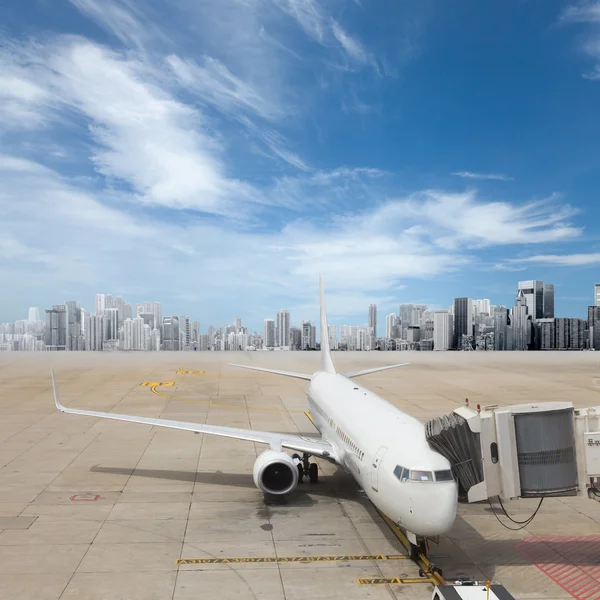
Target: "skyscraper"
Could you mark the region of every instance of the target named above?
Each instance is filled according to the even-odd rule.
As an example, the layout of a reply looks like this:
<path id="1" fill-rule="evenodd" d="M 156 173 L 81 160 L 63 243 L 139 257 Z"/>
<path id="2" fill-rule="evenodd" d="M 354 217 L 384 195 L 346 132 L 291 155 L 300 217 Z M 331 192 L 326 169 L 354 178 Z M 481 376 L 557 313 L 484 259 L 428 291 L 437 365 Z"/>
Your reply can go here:
<path id="1" fill-rule="evenodd" d="M 180 316 L 179 319 L 180 330 L 183 334 L 183 347 L 189 347 L 191 342 L 191 332 L 190 321 L 188 316 Z"/>
<path id="2" fill-rule="evenodd" d="M 65 305 L 53 305 L 52 309 L 45 310 L 46 318 L 46 326 L 45 343 L 47 349 L 60 350 L 66 350 L 67 344 L 67 314 Z"/>
<path id="3" fill-rule="evenodd" d="M 600 305 L 595 306 L 588 306 L 588 311 L 589 343 L 589 347 L 600 351 Z"/>
<path id="4" fill-rule="evenodd" d="M 81 313 L 81 309 L 78 302 L 74 301 L 67 301 L 65 304 L 66 309 L 67 331 L 66 345 L 68 350 L 77 350 L 79 346 L 79 339 L 82 332 Z"/>
<path id="5" fill-rule="evenodd" d="M 391 313 L 386 316 L 386 339 L 392 339 L 400 337 L 399 324 L 399 319 L 398 315 L 394 313 Z"/>
<path id="6" fill-rule="evenodd" d="M 86 349 L 93 351 L 101 351 L 103 348 L 104 324 L 104 317 L 100 315 L 90 315 L 89 320 L 89 326 L 86 332 Z"/>
<path id="7" fill-rule="evenodd" d="M 30 307 L 29 310 L 28 317 L 28 321 L 31 322 L 36 322 L 40 320 L 39 309 L 40 308 L 34 307 Z"/>
<path id="8" fill-rule="evenodd" d="M 104 341 L 106 342 L 115 341 L 119 339 L 119 312 L 117 308 L 105 308 L 103 316 L 104 316 Z"/>
<path id="9" fill-rule="evenodd" d="M 454 316 L 453 341 L 453 347 L 456 349 L 461 349 L 463 342 L 463 336 L 473 336 L 473 301 L 469 298 L 464 297 L 462 298 L 456 298 L 454 302 L 454 308 L 453 312 Z"/>
<path id="10" fill-rule="evenodd" d="M 486 314 L 490 314 L 490 300 L 488 299 L 479 299 L 474 301 L 476 309 L 479 314 L 485 313 Z"/>
<path id="11" fill-rule="evenodd" d="M 516 298 L 515 305 L 512 310 L 512 317 L 511 321 L 513 330 L 513 339 L 514 349 L 520 351 L 527 350 L 529 346 L 530 336 L 529 307 L 523 289 L 520 289 Z"/>
<path id="12" fill-rule="evenodd" d="M 311 350 L 315 348 L 316 344 L 313 345 L 313 335 L 316 335 L 316 329 L 312 324 L 310 320 L 304 320 L 302 324 L 302 350 Z M 314 327 L 315 333 L 313 334 L 313 329 Z"/>
<path id="13" fill-rule="evenodd" d="M 549 319 L 550 318 L 554 319 L 554 284 L 543 284 L 543 318 Z"/>
<path id="14" fill-rule="evenodd" d="M 331 350 L 337 350 L 338 348 L 337 336 L 336 331 L 336 326 L 334 325 L 328 325 L 328 329 L 329 345 Z"/>
<path id="15" fill-rule="evenodd" d="M 508 347 L 508 312 L 506 308 L 498 306 L 494 312 L 493 316 L 494 336 L 494 350 L 499 351 L 503 351 L 512 349 Z"/>
<path id="16" fill-rule="evenodd" d="M 264 344 L 265 348 L 275 348 L 275 324 L 274 319 L 270 318 L 266 318 L 264 321 Z"/>
<path id="17" fill-rule="evenodd" d="M 594 287 L 594 305 L 596 306 L 600 306 L 600 284 L 595 284 Z"/>
<path id="18" fill-rule="evenodd" d="M 368 326 L 370 329 L 372 334 L 375 339 L 377 338 L 377 307 L 374 303 L 369 306 L 368 322 Z"/>
<path id="19" fill-rule="evenodd" d="M 104 311 L 106 307 L 106 295 L 104 294 L 97 294 L 96 297 L 96 315 L 103 315 Z"/>
<path id="20" fill-rule="evenodd" d="M 179 334 L 180 330 L 179 323 L 179 318 L 176 316 L 167 316 L 163 318 L 162 333 L 163 345 L 165 350 L 179 351 L 180 339 Z"/>
<path id="21" fill-rule="evenodd" d="M 290 314 L 288 310 L 280 309 L 277 314 L 277 325 L 278 347 L 289 347 L 290 339 Z"/>
<path id="22" fill-rule="evenodd" d="M 445 351 L 452 348 L 453 340 L 453 317 L 447 310 L 434 311 L 434 328 L 433 332 L 434 346 L 434 350 L 439 351 Z"/>
<path id="23" fill-rule="evenodd" d="M 534 320 L 544 317 L 544 285 L 542 281 L 536 280 L 518 281 L 518 291 L 522 291 L 528 308 L 528 315 Z"/>
<path id="24" fill-rule="evenodd" d="M 290 350 L 298 351 L 302 349 L 302 331 L 299 327 L 290 326 Z"/>
<path id="25" fill-rule="evenodd" d="M 136 316 L 145 313 L 150 313 L 154 315 L 154 327 L 161 332 L 162 318 L 162 306 L 160 302 L 144 302 L 136 305 Z"/>

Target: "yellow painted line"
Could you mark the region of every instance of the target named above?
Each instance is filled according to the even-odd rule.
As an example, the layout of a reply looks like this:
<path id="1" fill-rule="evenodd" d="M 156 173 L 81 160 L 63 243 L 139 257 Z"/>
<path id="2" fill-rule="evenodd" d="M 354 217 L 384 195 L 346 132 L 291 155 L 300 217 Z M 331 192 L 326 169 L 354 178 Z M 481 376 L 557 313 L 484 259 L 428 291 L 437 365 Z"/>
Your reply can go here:
<path id="1" fill-rule="evenodd" d="M 165 386 L 171 386 L 171 387 L 175 385 L 175 381 L 155 382 L 148 381 L 140 384 L 140 386 L 148 387 Z"/>
<path id="2" fill-rule="evenodd" d="M 184 374 L 191 375 L 201 375 L 205 373 L 203 370 L 187 370 L 183 368 L 185 367 L 179 367 L 178 371 L 175 373 L 178 375 L 186 375 Z"/>
<path id="3" fill-rule="evenodd" d="M 427 578 L 412 579 L 396 578 L 357 578 L 356 580 L 359 585 L 375 585 L 404 584 L 426 583 L 428 584 L 432 582 Z"/>
<path id="4" fill-rule="evenodd" d="M 165 394 L 157 389 L 158 386 L 167 385 L 174 385 L 174 382 L 144 382 L 141 386 L 148 386 L 154 394 L 172 400 L 209 406 L 214 407 L 218 407 L 240 409 L 252 411 L 270 411 L 296 413 L 304 413 L 305 411 L 301 410 L 269 407 L 260 407 L 241 405 L 234 405 L 223 403 L 218 403 L 211 400 L 205 400 L 188 399 Z"/>
<path id="5" fill-rule="evenodd" d="M 445 580 L 437 573 L 431 573 L 431 564 L 427 557 L 420 552 L 416 562 L 429 579 L 429 581 L 435 585 L 445 585 Z M 407 538 L 395 523 L 386 515 L 377 509 L 378 512 L 392 531 L 408 552 L 410 551 L 410 544 Z"/>
<path id="6" fill-rule="evenodd" d="M 174 564 L 181 565 L 212 564 L 277 563 L 303 563 L 326 562 L 370 561 L 376 561 L 397 560 L 410 559 L 405 555 L 389 555 L 371 554 L 369 555 L 331 555 L 309 556 L 253 557 L 213 558 L 203 558 L 177 559 Z"/>
<path id="7" fill-rule="evenodd" d="M 317 427 L 317 426 L 312 416 L 309 411 L 304 411 L 304 413 L 311 422 L 315 427 L 316 429 Z"/>

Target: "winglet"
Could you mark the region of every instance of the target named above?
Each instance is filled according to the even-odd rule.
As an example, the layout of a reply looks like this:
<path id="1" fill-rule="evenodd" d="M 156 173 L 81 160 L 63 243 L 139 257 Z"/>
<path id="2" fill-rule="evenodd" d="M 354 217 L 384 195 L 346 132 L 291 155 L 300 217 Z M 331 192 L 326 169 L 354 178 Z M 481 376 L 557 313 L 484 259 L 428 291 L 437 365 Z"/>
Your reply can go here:
<path id="1" fill-rule="evenodd" d="M 324 292 L 323 277 L 320 273 L 320 334 L 321 356 L 321 371 L 332 374 L 336 373 L 334 365 L 331 356 L 329 342 L 329 336 L 326 312 L 325 296 Z"/>
<path id="2" fill-rule="evenodd" d="M 58 410 L 64 412 L 65 409 L 63 405 L 61 404 L 57 385 L 52 367 L 50 370 L 51 372 L 52 381 L 54 396 L 55 403 Z"/>

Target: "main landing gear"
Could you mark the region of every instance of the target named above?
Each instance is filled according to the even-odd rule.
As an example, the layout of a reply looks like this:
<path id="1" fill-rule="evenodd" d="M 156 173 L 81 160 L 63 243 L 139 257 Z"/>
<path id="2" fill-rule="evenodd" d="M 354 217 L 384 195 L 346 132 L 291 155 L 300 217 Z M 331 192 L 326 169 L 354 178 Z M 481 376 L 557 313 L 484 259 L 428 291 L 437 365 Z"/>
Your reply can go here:
<path id="1" fill-rule="evenodd" d="M 293 454 L 292 458 L 297 460 L 298 476 L 298 483 L 303 483 L 303 477 L 308 477 L 311 483 L 318 483 L 318 465 L 314 462 L 310 463 L 309 461 L 310 455 L 305 453 L 302 458 L 297 454 Z"/>

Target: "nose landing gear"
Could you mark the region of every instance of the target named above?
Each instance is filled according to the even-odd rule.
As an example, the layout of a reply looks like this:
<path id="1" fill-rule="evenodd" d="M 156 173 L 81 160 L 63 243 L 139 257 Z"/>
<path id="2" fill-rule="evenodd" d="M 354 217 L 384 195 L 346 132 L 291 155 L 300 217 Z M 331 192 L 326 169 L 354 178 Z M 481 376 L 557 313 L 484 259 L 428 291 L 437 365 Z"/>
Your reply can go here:
<path id="1" fill-rule="evenodd" d="M 302 458 L 297 454 L 293 454 L 291 457 L 297 461 L 297 465 L 299 477 L 298 478 L 298 483 L 303 483 L 303 478 L 304 476 L 308 477 L 311 483 L 318 483 L 318 466 L 315 462 L 311 463 L 309 461 L 310 455 L 305 453 Z"/>
<path id="2" fill-rule="evenodd" d="M 419 564 L 419 560 L 421 556 L 426 559 L 428 550 L 427 540 L 423 538 L 418 538 L 418 543 L 416 544 L 409 542 L 410 546 L 409 555 L 411 559 Z M 441 578 L 443 575 L 442 570 L 429 561 L 425 559 L 425 564 L 427 565 L 427 569 L 419 568 L 419 577 L 425 577 L 429 575 L 438 574 Z"/>

